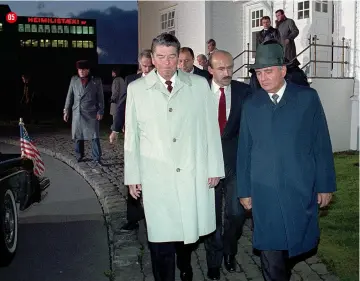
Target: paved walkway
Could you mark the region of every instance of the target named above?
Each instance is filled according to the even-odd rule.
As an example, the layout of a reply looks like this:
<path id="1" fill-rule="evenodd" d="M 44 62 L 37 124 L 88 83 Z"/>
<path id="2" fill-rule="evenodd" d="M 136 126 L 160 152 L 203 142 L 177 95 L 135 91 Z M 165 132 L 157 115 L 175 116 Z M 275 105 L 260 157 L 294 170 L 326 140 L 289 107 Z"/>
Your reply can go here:
<path id="1" fill-rule="evenodd" d="M 149 281 L 153 280 L 150 257 L 147 247 L 145 230 L 143 222 L 139 231 L 128 234 L 121 233 L 120 228 L 126 219 L 126 202 L 127 190 L 123 183 L 123 144 L 121 140 L 118 145 L 111 145 L 106 136 L 101 139 L 104 167 L 99 167 L 90 162 L 76 163 L 72 142 L 69 131 L 58 132 L 54 134 L 33 134 L 29 131 L 30 136 L 34 139 L 40 151 L 61 160 L 72 167 L 88 181 L 97 195 L 102 206 L 107 224 L 111 257 L 112 272 L 110 277 L 110 281 Z M 221 280 L 254 281 L 263 281 L 260 270 L 260 262 L 258 257 L 253 255 L 251 243 L 251 231 L 248 221 L 244 227 L 244 233 L 239 242 L 239 251 L 236 258 L 239 266 L 236 273 L 227 273 L 224 269 Z M 302 280 L 307 281 L 319 281 L 323 280 L 334 281 L 339 279 L 328 272 L 325 265 L 315 256 L 304 262 L 299 263 L 294 269 L 292 281 Z M 194 273 L 194 281 L 205 281 L 207 272 L 205 249 L 202 244 L 194 253 L 192 261 Z M 0 138 L 4 142 L 19 145 L 19 137 L 11 138 Z M 85 147 L 90 160 L 90 147 L 88 142 Z M 176 280 L 180 280 L 179 273 Z"/>

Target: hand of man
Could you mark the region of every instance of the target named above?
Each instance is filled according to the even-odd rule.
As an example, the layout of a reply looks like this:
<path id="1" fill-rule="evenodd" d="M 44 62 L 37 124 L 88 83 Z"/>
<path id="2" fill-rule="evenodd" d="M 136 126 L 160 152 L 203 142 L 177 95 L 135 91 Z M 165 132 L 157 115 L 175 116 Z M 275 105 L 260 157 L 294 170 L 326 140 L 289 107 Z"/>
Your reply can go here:
<path id="1" fill-rule="evenodd" d="M 116 141 L 118 137 L 118 133 L 113 131 L 112 131 L 109 137 L 109 140 L 111 144 L 115 142 Z"/>
<path id="2" fill-rule="evenodd" d="M 220 177 L 215 177 L 217 178 L 209 178 L 208 181 L 209 188 L 213 188 L 213 187 L 217 186 L 220 180 Z"/>
<path id="3" fill-rule="evenodd" d="M 318 193 L 318 203 L 320 206 L 320 208 L 326 207 L 330 202 L 332 198 L 332 193 Z"/>
<path id="4" fill-rule="evenodd" d="M 253 209 L 252 208 L 252 202 L 251 197 L 247 197 L 249 198 L 240 198 L 240 204 L 247 210 Z"/>
<path id="5" fill-rule="evenodd" d="M 135 199 L 139 198 L 141 193 L 142 188 L 141 184 L 136 184 L 134 185 L 129 185 L 129 191 L 131 196 Z"/>
<path id="6" fill-rule="evenodd" d="M 103 115 L 97 114 L 97 117 L 96 115 L 97 120 L 101 120 L 103 117 Z"/>
<path id="7" fill-rule="evenodd" d="M 69 116 L 67 113 L 64 113 L 63 116 L 63 120 L 66 122 L 68 122 Z"/>
<path id="8" fill-rule="evenodd" d="M 289 39 L 285 39 L 285 42 L 284 40 L 285 45 L 289 44 L 290 40 Z"/>

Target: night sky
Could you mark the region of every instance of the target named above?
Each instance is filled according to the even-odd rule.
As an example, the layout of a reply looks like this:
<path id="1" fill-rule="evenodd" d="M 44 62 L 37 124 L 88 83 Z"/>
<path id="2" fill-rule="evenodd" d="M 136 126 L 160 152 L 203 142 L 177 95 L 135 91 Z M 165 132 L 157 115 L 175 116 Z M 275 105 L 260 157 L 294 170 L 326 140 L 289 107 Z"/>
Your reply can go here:
<path id="1" fill-rule="evenodd" d="M 88 18 L 97 20 L 97 32 L 99 60 L 99 64 L 137 64 L 138 46 L 138 24 L 137 1 L 88 1 L 90 2 L 78 1 L 71 2 L 65 1 L 53 1 L 49 2 L 33 1 L 0 1 L 0 4 L 5 4 L 9 5 L 11 10 L 19 16 L 44 16 L 53 17 Z"/>

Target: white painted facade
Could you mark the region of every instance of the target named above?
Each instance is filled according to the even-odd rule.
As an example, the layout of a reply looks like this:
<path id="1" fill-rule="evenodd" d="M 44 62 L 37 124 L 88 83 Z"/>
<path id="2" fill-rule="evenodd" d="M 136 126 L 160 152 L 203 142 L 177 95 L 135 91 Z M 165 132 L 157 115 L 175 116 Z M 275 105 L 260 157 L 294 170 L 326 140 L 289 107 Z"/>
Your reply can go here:
<path id="1" fill-rule="evenodd" d="M 353 78 L 353 88 L 345 87 L 348 92 L 344 95 L 349 96 L 349 108 L 337 109 L 345 115 L 351 116 L 349 125 L 350 137 L 348 149 L 359 149 L 359 102 L 360 54 L 360 1 L 319 1 L 285 0 L 263 1 L 256 0 L 246 1 L 239 0 L 225 1 L 207 1 L 203 0 L 191 1 L 163 1 L 141 0 L 138 2 L 139 20 L 139 50 L 150 48 L 152 39 L 162 32 L 173 32 L 183 46 L 191 47 L 194 51 L 195 55 L 207 53 L 207 40 L 213 38 L 217 43 L 217 48 L 227 50 L 235 57 L 250 46 L 250 50 L 254 50 L 253 37 L 256 31 L 262 30 L 259 19 L 267 14 L 274 21 L 275 10 L 283 9 L 287 17 L 294 20 L 301 34 L 295 39 L 298 54 L 308 46 L 310 37 L 318 36 L 317 44 L 331 45 L 332 41 L 337 45 L 342 45 L 342 38 L 346 38 L 344 43 L 350 47 L 342 53 L 342 49 L 316 46 L 316 61 L 342 61 L 342 56 L 349 63 L 344 66 L 340 64 L 320 63 L 310 63 L 306 70 L 309 77 L 327 77 L 323 83 L 316 83 L 318 92 L 329 90 L 325 85 L 323 89 L 318 88 L 322 84 L 326 84 L 329 78 L 342 77 Z M 310 59 L 315 60 L 315 49 L 311 47 L 298 57 L 302 65 L 307 64 Z M 248 53 L 244 52 L 239 58 L 234 60 L 235 70 L 248 62 Z M 233 75 L 237 78 L 247 76 L 246 66 Z M 249 64 L 254 62 L 253 55 L 249 53 Z M 338 94 L 343 94 L 340 88 Z M 335 113 L 326 112 L 327 115 Z"/>

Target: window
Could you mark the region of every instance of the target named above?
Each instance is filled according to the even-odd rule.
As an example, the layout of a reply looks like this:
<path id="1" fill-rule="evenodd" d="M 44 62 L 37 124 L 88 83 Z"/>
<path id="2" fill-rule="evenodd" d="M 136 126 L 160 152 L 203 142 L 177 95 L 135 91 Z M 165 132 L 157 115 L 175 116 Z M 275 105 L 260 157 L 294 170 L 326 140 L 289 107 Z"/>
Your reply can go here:
<path id="1" fill-rule="evenodd" d="M 83 41 L 83 48 L 89 48 L 89 42 L 87 41 Z"/>
<path id="2" fill-rule="evenodd" d="M 94 34 L 94 27 L 90 26 L 89 27 L 89 34 Z"/>
<path id="3" fill-rule="evenodd" d="M 31 40 L 26 40 L 25 43 L 25 47 L 31 47 Z"/>
<path id="4" fill-rule="evenodd" d="M 45 41 L 45 47 L 50 47 L 51 46 L 50 41 L 51 40 L 47 39 Z"/>
<path id="5" fill-rule="evenodd" d="M 44 33 L 44 26 L 42 25 L 38 25 L 38 32 L 40 33 Z"/>
<path id="6" fill-rule="evenodd" d="M 77 26 L 77 34 L 82 34 L 82 26 Z"/>
<path id="7" fill-rule="evenodd" d="M 45 33 L 50 33 L 50 25 L 45 25 Z"/>
<path id="8" fill-rule="evenodd" d="M 328 1 L 319 1 L 317 0 L 315 3 L 315 10 L 316 12 L 320 12 L 327 13 L 328 11 Z"/>
<path id="9" fill-rule="evenodd" d="M 30 24 L 25 24 L 25 32 L 31 32 Z"/>
<path id="10" fill-rule="evenodd" d="M 44 39 L 41 39 L 40 42 L 40 47 L 45 47 Z"/>
<path id="11" fill-rule="evenodd" d="M 64 33 L 67 33 L 68 35 L 69 31 L 69 26 L 65 25 L 64 28 Z"/>
<path id="12" fill-rule="evenodd" d="M 68 40 L 63 40 L 64 42 L 64 47 L 67 48 L 68 48 Z"/>
<path id="13" fill-rule="evenodd" d="M 298 19 L 304 19 L 309 18 L 310 13 L 309 8 L 310 10 L 310 1 L 304 1 L 302 2 L 298 2 Z"/>
<path id="14" fill-rule="evenodd" d="M 62 25 L 58 25 L 58 33 L 63 33 L 63 26 Z"/>
<path id="15" fill-rule="evenodd" d="M 171 10 L 161 14 L 160 18 L 161 24 L 161 32 L 167 32 L 172 34 L 175 35 L 175 10 Z"/>
<path id="16" fill-rule="evenodd" d="M 52 25 L 51 28 L 51 33 L 57 33 L 57 26 L 56 25 Z"/>
<path id="17" fill-rule="evenodd" d="M 32 47 L 38 47 L 38 40 L 32 40 Z"/>
<path id="18" fill-rule="evenodd" d="M 54 47 L 58 47 L 57 40 L 52 40 L 52 45 L 50 46 Z"/>
<path id="19" fill-rule="evenodd" d="M 58 46 L 59 48 L 63 48 L 64 46 L 64 40 L 58 40 Z"/>
<path id="20" fill-rule="evenodd" d="M 20 32 L 24 32 L 24 24 L 19 24 L 18 27 L 18 31 Z"/>
<path id="21" fill-rule="evenodd" d="M 72 34 L 76 34 L 76 27 L 75 26 L 71 26 L 70 29 L 70 33 Z"/>
<path id="22" fill-rule="evenodd" d="M 76 46 L 76 41 L 72 41 L 72 48 L 76 48 L 77 44 Z"/>
<path id="23" fill-rule="evenodd" d="M 37 25 L 33 24 L 31 26 L 31 31 L 35 33 L 37 33 Z"/>
<path id="24" fill-rule="evenodd" d="M 23 47 L 25 46 L 25 44 L 24 40 L 20 40 L 20 46 Z"/>
<path id="25" fill-rule="evenodd" d="M 253 51 L 255 51 L 257 46 L 256 42 L 256 38 L 257 32 L 259 32 L 263 28 L 262 26 L 261 19 L 263 16 L 263 10 L 261 9 L 257 10 L 252 10 L 251 13 L 251 42 L 250 49 Z M 251 56 L 253 58 L 255 58 L 256 53 L 252 51 Z"/>
<path id="26" fill-rule="evenodd" d="M 89 29 L 88 26 L 83 26 L 83 34 L 88 34 L 89 33 Z"/>
<path id="27" fill-rule="evenodd" d="M 93 41 L 88 41 L 89 43 L 89 48 L 94 48 L 94 44 Z"/>
<path id="28" fill-rule="evenodd" d="M 252 11 L 251 19 L 252 23 L 252 28 L 259 27 L 261 27 L 261 19 L 263 16 L 263 10 L 258 10 L 256 11 Z"/>
<path id="29" fill-rule="evenodd" d="M 82 41 L 77 41 L 77 48 L 82 48 Z"/>

